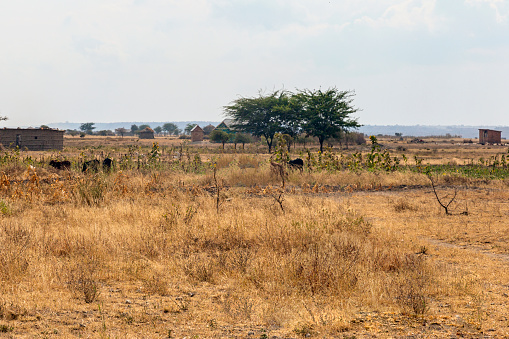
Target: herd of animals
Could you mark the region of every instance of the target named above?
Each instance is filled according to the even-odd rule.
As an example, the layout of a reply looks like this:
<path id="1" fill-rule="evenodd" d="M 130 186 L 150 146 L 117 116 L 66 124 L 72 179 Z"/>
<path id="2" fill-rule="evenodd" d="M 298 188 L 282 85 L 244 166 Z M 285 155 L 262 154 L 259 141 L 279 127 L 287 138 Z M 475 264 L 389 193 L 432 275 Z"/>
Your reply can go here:
<path id="1" fill-rule="evenodd" d="M 84 162 L 82 169 L 82 172 L 96 172 L 100 170 L 101 164 L 100 160 L 95 159 Z M 62 161 L 52 160 L 49 163 L 49 165 L 57 169 L 62 170 L 69 170 L 71 167 L 71 162 L 66 160 Z M 113 164 L 113 160 L 109 158 L 105 158 L 102 162 L 102 167 L 105 172 L 111 170 Z"/>
<path id="2" fill-rule="evenodd" d="M 101 162 L 96 159 L 84 162 L 82 168 L 82 172 L 98 172 L 101 167 Z M 55 160 L 51 160 L 49 163 L 50 166 L 56 169 L 63 170 L 70 170 L 71 166 L 71 162 L 66 160 L 62 161 Z M 298 169 L 302 171 L 304 164 L 303 160 L 299 158 L 292 160 L 288 161 L 288 165 L 292 168 Z M 104 171 L 110 171 L 113 165 L 113 160 L 109 158 L 105 158 L 102 162 L 102 167 Z"/>

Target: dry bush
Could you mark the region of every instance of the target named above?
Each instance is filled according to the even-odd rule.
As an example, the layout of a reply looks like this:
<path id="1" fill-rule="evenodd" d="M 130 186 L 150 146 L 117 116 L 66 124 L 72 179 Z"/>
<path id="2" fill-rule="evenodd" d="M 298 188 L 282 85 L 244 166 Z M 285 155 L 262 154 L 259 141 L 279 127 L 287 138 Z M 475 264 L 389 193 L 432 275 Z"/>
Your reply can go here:
<path id="1" fill-rule="evenodd" d="M 428 311 L 429 307 L 428 287 L 431 282 L 431 272 L 429 272 L 429 267 L 425 264 L 424 256 L 410 255 L 406 257 L 402 267 L 404 274 L 403 274 L 397 278 L 397 291 L 396 297 L 397 303 L 405 309 L 410 311 L 417 315 L 422 315 Z"/>
<path id="2" fill-rule="evenodd" d="M 443 178 L 442 179 L 445 185 L 464 185 L 469 184 L 473 181 L 471 179 L 460 175 L 445 175 L 441 177 Z"/>
<path id="3" fill-rule="evenodd" d="M 97 300 L 100 294 L 100 284 L 98 280 L 98 271 L 100 270 L 99 263 L 94 257 L 79 257 L 73 259 L 68 270 L 67 285 L 69 289 L 76 298 L 81 299 L 87 303 L 91 303 Z"/>
<path id="4" fill-rule="evenodd" d="M 30 263 L 31 253 L 30 248 L 33 241 L 33 236 L 30 229 L 15 222 L 10 221 L 5 223 L 4 222 L 0 230 L 0 280 L 6 282 L 14 283 L 21 280 L 28 272 Z"/>
<path id="5" fill-rule="evenodd" d="M 411 211 L 414 212 L 418 210 L 418 208 L 417 207 L 406 200 L 402 199 L 403 200 L 398 200 L 398 201 L 394 203 L 394 210 L 397 212 Z"/>
<path id="6" fill-rule="evenodd" d="M 331 311 L 340 308 L 346 314 L 353 304 L 383 309 L 399 306 L 419 314 L 419 297 L 423 297 L 427 305 L 432 267 L 425 261 L 419 262 L 411 256 L 411 246 L 405 247 L 352 210 L 345 201 L 314 195 L 285 194 L 285 214 L 281 213 L 269 195 L 248 195 L 244 189 L 232 186 L 270 185 L 277 182 L 267 165 L 254 156 L 235 156 L 238 163 L 230 166 L 231 161 L 217 173 L 228 196 L 218 214 L 214 197 L 208 190 L 207 183 L 211 175 L 132 170 L 107 175 L 100 173 L 86 176 L 78 173 L 52 181 L 41 181 L 37 198 L 30 202 L 19 198 L 0 196 L 8 207 L 16 205 L 16 213 L 0 215 L 0 279 L 4 289 L 15 296 L 14 287 L 19 283 L 44 295 L 71 295 L 68 308 L 108 298 L 105 288 L 115 284 L 133 286 L 142 290 L 145 297 L 165 297 L 177 295 L 186 287 L 217 291 L 219 301 L 208 312 L 220 311 L 226 322 L 258 322 L 297 329 L 291 334 L 324 333 L 333 328 L 338 332 L 349 325 L 347 319 Z M 403 174 L 305 173 L 289 173 L 289 185 L 300 185 L 308 182 L 333 185 L 347 185 L 353 182 L 363 187 L 399 182 L 419 183 L 423 176 L 411 174 L 403 178 Z M 301 321 L 303 299 L 309 305 L 311 300 L 320 300 L 321 306 L 309 306 L 314 316 Z M 190 306 L 186 301 L 174 309 L 181 313 Z M 56 192 L 65 191 L 69 194 L 55 197 Z M 370 301 L 365 295 L 370 291 Z"/>
<path id="7" fill-rule="evenodd" d="M 76 180 L 72 192 L 72 197 L 74 202 L 79 205 L 83 204 L 91 206 L 95 205 L 99 205 L 103 203 L 106 193 L 108 189 L 108 182 L 104 175 L 100 174 L 92 174 Z"/>

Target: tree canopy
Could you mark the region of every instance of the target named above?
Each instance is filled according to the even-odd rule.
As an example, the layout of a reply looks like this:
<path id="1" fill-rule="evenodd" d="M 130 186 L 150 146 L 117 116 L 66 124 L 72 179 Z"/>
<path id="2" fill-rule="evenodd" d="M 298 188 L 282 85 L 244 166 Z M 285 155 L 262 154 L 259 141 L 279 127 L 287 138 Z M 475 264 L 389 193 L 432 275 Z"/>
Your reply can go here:
<path id="1" fill-rule="evenodd" d="M 115 131 L 118 135 L 119 133 L 123 139 L 124 134 L 128 133 L 129 131 L 126 129 L 122 127 L 120 128 L 116 128 Z"/>
<path id="2" fill-rule="evenodd" d="M 96 127 L 94 125 L 95 123 L 90 122 L 88 123 L 82 123 L 80 126 L 80 130 L 88 134 L 92 134 L 92 132 Z"/>
<path id="3" fill-rule="evenodd" d="M 297 120 L 296 114 L 298 111 L 293 104 L 291 93 L 284 90 L 277 90 L 265 96 L 261 91 L 258 96 L 250 98 L 242 97 L 236 100 L 230 105 L 224 107 L 225 114 L 234 121 L 232 126 L 234 130 L 251 134 L 255 136 L 264 136 L 270 153 L 272 150 L 273 141 L 276 133 L 286 133 L 293 129 Z"/>
<path id="4" fill-rule="evenodd" d="M 303 90 L 295 94 L 285 90 L 277 90 L 266 95 L 261 92 L 255 97 L 241 97 L 223 108 L 225 115 L 233 120 L 232 128 L 237 132 L 242 132 L 264 137 L 271 153 L 274 137 L 278 133 L 288 135 L 289 140 L 293 140 L 294 137 L 303 132 L 310 136 L 318 137 L 320 145 L 320 151 L 323 151 L 323 143 L 326 139 L 338 137 L 342 133 L 361 126 L 350 116 L 359 110 L 352 105 L 354 93 L 350 91 L 340 91 L 334 87 L 326 90 Z"/>
<path id="5" fill-rule="evenodd" d="M 245 144 L 247 143 L 251 143 L 252 141 L 250 135 L 243 133 L 236 133 L 232 141 L 234 144 L 236 150 L 236 145 L 239 143 L 241 143 L 244 149 Z"/>
<path id="6" fill-rule="evenodd" d="M 325 91 L 320 90 L 311 91 L 307 90 L 303 91 L 299 94 L 301 98 L 300 101 L 303 102 L 303 106 L 301 126 L 303 131 L 310 135 L 318 138 L 320 145 L 320 151 L 323 152 L 323 143 L 326 139 L 339 137 L 341 132 L 346 132 L 350 130 L 362 126 L 349 116 L 359 110 L 352 105 L 354 93 L 350 91 L 340 91 L 336 88 L 330 88 Z"/>
<path id="7" fill-rule="evenodd" d="M 172 123 L 165 123 L 162 127 L 162 128 L 166 133 L 170 134 L 174 134 L 175 130 L 179 129 L 178 128 L 178 126 L 176 124 Z"/>
<path id="8" fill-rule="evenodd" d="M 184 128 L 185 134 L 190 134 L 192 129 L 198 124 L 192 123 L 188 123 L 185 128 L 185 130 Z"/>
<path id="9" fill-rule="evenodd" d="M 222 143 L 223 148 L 224 150 L 225 143 L 229 141 L 230 139 L 230 134 L 221 130 L 217 130 L 217 129 L 211 132 L 209 139 L 214 142 Z"/>

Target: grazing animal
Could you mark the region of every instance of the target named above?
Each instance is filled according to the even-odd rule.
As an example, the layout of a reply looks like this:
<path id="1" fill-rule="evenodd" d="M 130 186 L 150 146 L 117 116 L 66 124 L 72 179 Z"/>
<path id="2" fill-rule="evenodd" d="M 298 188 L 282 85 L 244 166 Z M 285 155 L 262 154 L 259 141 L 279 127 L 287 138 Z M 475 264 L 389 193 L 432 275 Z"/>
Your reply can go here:
<path id="1" fill-rule="evenodd" d="M 82 172 L 87 172 L 89 171 L 98 172 L 99 170 L 100 163 L 99 160 L 95 159 L 94 160 L 86 161 L 83 165 Z"/>
<path id="2" fill-rule="evenodd" d="M 51 166 L 55 168 L 61 170 L 65 170 L 63 169 L 69 170 L 71 166 L 71 165 L 70 161 L 61 161 L 51 160 L 49 164 Z"/>
<path id="3" fill-rule="evenodd" d="M 103 161 L 103 170 L 109 172 L 111 169 L 113 164 L 113 160 L 109 158 L 105 158 Z"/>
<path id="4" fill-rule="evenodd" d="M 291 168 L 295 168 L 300 170 L 302 173 L 303 169 L 304 163 L 302 159 L 298 158 L 297 159 L 291 160 L 288 163 L 288 164 Z"/>

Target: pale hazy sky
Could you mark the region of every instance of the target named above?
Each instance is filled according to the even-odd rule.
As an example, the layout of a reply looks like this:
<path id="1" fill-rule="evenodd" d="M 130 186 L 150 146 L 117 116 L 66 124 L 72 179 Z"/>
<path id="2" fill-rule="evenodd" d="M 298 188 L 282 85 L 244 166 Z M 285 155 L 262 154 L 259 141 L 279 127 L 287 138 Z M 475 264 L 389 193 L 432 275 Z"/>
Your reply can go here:
<path id="1" fill-rule="evenodd" d="M 5 0 L 0 2 L 0 114 L 10 118 L 0 126 L 30 126 L 59 122 L 172 121 L 222 120 L 222 107 L 240 96 L 255 96 L 259 90 L 336 88 L 356 91 L 355 105 L 363 110 L 357 114 L 361 124 L 422 124 L 509 125 L 509 0 L 255 0 L 90 0 L 84 1 L 62 0 Z"/>

